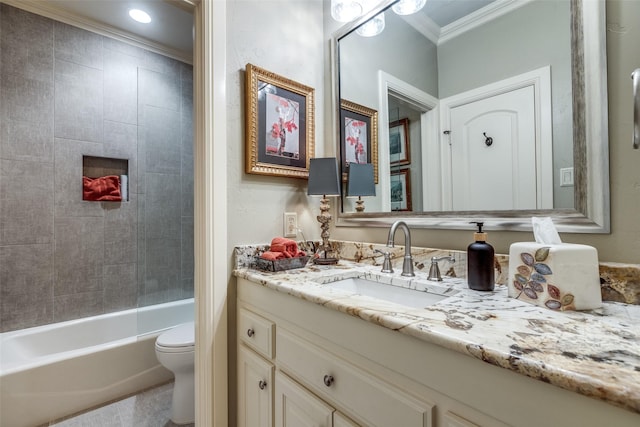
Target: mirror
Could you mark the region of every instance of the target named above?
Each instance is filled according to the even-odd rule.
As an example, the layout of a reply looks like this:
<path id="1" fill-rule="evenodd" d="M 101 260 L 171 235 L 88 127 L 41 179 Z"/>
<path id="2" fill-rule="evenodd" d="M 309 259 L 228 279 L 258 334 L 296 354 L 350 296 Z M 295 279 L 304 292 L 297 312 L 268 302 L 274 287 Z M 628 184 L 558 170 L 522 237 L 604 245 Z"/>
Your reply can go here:
<path id="1" fill-rule="evenodd" d="M 608 147 L 604 2 L 582 0 L 498 2 L 429 2 L 419 14 L 401 17 L 388 9 L 395 1 L 387 0 L 359 19 L 343 27 L 334 35 L 332 55 L 336 112 L 334 122 L 339 154 L 344 150 L 339 104 L 346 101 L 378 111 L 378 180 L 375 197 L 365 198 L 366 212 L 354 213 L 353 202 L 345 197 L 336 225 L 387 226 L 399 218 L 418 228 L 467 228 L 469 220 L 481 217 L 491 229 L 530 230 L 531 215 L 551 215 L 561 232 L 609 232 Z M 384 9 L 386 25 L 381 35 L 365 39 L 354 30 Z M 484 111 L 497 98 L 511 99 L 520 115 L 531 119 L 527 122 L 508 116 L 506 121 L 486 113 L 505 110 L 502 106 Z M 452 7 L 469 3 L 481 9 L 455 12 Z M 488 117 L 480 126 L 467 118 Z M 455 20 L 446 25 L 445 16 Z"/>

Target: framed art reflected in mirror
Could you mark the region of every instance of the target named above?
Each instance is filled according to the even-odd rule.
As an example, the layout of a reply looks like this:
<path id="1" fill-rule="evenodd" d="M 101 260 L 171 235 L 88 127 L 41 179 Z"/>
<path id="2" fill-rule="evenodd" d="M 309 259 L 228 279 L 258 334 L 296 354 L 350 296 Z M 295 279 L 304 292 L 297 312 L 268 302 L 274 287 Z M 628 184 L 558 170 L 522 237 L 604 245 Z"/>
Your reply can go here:
<path id="1" fill-rule="evenodd" d="M 391 170 L 391 211 L 412 211 L 411 180 L 410 169 Z"/>
<path id="2" fill-rule="evenodd" d="M 409 134 L 409 119 L 404 118 L 390 123 L 389 126 L 389 138 L 390 164 L 393 166 L 399 166 L 411 164 Z"/>
<path id="3" fill-rule="evenodd" d="M 342 171 L 343 181 L 347 181 L 348 168 L 350 163 L 366 164 L 371 163 L 374 167 L 374 182 L 378 183 L 378 111 L 346 100 L 341 101 L 340 115 L 342 158 Z"/>

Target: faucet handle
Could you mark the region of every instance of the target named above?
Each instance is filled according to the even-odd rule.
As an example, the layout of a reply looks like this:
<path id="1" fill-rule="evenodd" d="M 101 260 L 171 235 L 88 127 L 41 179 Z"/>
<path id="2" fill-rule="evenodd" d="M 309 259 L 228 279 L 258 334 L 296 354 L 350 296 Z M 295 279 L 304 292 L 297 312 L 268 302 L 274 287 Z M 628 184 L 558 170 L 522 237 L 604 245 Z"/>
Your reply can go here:
<path id="1" fill-rule="evenodd" d="M 381 251 L 382 250 L 375 249 L 374 252 L 381 253 L 384 257 L 384 259 L 382 268 L 381 272 L 386 273 L 393 273 L 393 269 L 391 263 L 390 257 L 390 253 Z"/>
<path id="2" fill-rule="evenodd" d="M 439 261 L 446 260 L 451 262 L 455 262 L 455 258 L 451 255 L 447 256 L 439 257 L 431 257 L 431 264 L 429 272 L 427 279 L 435 281 L 442 281 L 442 279 L 438 263 Z"/>

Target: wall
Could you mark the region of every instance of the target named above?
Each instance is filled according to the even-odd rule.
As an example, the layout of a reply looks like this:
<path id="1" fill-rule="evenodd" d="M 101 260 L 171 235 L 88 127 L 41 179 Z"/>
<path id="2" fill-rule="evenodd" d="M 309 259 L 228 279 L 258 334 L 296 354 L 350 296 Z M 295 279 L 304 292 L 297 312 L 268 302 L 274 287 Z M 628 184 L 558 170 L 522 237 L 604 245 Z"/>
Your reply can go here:
<path id="1" fill-rule="evenodd" d="M 245 97 L 245 66 L 250 63 L 315 89 L 315 158 L 334 155 L 333 146 L 327 147 L 324 129 L 324 84 L 323 57 L 320 53 L 324 50 L 322 6 L 322 0 L 285 1 L 231 0 L 228 4 L 227 18 L 228 26 L 227 40 L 229 41 L 227 73 L 228 109 L 228 188 L 229 242 L 231 248 L 237 244 L 270 242 L 272 238 L 283 234 L 283 212 L 297 212 L 299 225 L 308 239 L 320 237 L 319 224 L 315 218 L 319 211 L 319 198 L 306 196 L 307 180 L 249 174 L 245 173 L 245 117 L 244 113 Z"/>
<path id="2" fill-rule="evenodd" d="M 631 72 L 640 65 L 640 51 L 637 47 L 637 42 L 640 38 L 640 2 L 624 0 L 608 0 L 606 4 L 607 16 L 607 34 L 610 168 L 611 214 L 611 234 L 605 235 L 576 234 L 566 233 L 560 235 L 565 242 L 588 244 L 597 248 L 600 261 L 636 263 L 640 262 L 640 223 L 636 220 L 640 209 L 640 150 L 631 150 L 632 120 Z M 471 228 L 469 232 L 448 230 L 428 230 L 416 229 L 412 230 L 412 243 L 417 246 L 455 249 L 464 250 L 473 239 Z M 338 227 L 331 235 L 337 239 L 371 242 L 385 242 L 388 230 L 381 228 L 370 228 Z M 508 253 L 509 245 L 517 241 L 530 241 L 534 238 L 531 233 L 519 232 L 495 232 L 489 231 L 489 240 L 499 253 Z"/>
<path id="3" fill-rule="evenodd" d="M 193 181 L 192 66 L 111 39 L 2 4 L 0 12 L 0 332 L 17 329 L 193 296 Z M 82 155 L 129 159 L 130 202 L 82 202 Z"/>

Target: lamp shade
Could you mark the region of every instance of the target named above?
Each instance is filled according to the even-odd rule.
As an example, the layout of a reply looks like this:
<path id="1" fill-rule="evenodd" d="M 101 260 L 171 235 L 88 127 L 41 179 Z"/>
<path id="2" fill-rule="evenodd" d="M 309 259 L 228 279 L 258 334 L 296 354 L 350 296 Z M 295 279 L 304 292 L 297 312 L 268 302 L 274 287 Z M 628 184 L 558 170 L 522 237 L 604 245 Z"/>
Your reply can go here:
<path id="1" fill-rule="evenodd" d="M 375 188 L 373 164 L 370 163 L 366 164 L 350 163 L 349 165 L 347 191 L 347 197 L 368 196 L 375 196 Z"/>
<path id="2" fill-rule="evenodd" d="M 308 186 L 307 195 L 340 196 L 340 181 L 337 160 L 334 156 L 333 158 L 314 158 L 310 159 Z"/>

